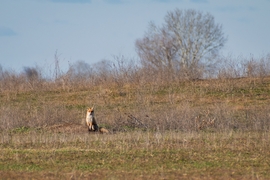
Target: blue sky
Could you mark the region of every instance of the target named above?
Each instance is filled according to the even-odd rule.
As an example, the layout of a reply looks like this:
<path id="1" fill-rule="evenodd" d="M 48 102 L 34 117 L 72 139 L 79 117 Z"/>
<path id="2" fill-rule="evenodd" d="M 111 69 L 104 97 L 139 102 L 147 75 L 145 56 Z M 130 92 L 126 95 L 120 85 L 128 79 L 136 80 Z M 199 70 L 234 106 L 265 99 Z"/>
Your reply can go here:
<path id="1" fill-rule="evenodd" d="M 71 63 L 82 60 L 90 64 L 106 59 L 112 60 L 114 55 L 123 55 L 128 58 L 136 58 L 135 45 L 136 39 L 142 38 L 148 27 L 149 22 L 152 21 L 157 25 L 161 25 L 167 12 L 176 8 L 183 9 L 194 9 L 210 13 L 215 17 L 215 21 L 223 25 L 223 30 L 228 39 L 226 44 L 222 51 L 223 55 L 232 54 L 236 57 L 240 55 L 248 57 L 252 54 L 256 57 L 260 57 L 270 52 L 270 25 L 269 21 L 270 17 L 270 0 L 157 0 L 0 0 L 0 65 L 6 69 L 12 69 L 16 71 L 20 71 L 25 67 L 32 67 L 36 66 L 45 67 L 53 66 L 55 52 L 58 52 L 60 62 L 60 66 L 66 68 Z"/>

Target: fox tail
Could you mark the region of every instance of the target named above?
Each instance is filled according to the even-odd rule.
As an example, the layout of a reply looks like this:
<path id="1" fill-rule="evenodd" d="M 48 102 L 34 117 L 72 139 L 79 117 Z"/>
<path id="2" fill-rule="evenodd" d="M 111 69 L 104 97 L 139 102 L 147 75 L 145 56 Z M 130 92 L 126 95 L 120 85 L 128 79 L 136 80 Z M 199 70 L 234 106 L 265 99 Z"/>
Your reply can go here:
<path id="1" fill-rule="evenodd" d="M 103 134 L 108 134 L 109 132 L 106 128 L 100 127 L 99 130 L 100 133 Z"/>

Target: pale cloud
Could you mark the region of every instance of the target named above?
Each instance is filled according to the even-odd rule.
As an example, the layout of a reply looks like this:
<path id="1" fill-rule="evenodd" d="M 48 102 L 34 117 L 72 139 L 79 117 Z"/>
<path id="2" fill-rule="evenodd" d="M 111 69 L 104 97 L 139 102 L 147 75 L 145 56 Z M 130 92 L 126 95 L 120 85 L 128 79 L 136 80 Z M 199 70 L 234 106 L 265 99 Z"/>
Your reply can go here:
<path id="1" fill-rule="evenodd" d="M 124 2 L 123 0 L 103 0 L 107 3 L 116 4 L 120 4 Z"/>
<path id="2" fill-rule="evenodd" d="M 219 7 L 218 10 L 220 10 L 222 12 L 228 12 L 233 13 L 231 12 L 236 12 L 240 11 L 244 9 L 242 6 L 222 6 L 224 7 Z"/>
<path id="3" fill-rule="evenodd" d="M 1 27 L 0 25 L 0 36 L 13 36 L 17 34 L 11 29 L 7 27 Z"/>
<path id="4" fill-rule="evenodd" d="M 178 2 L 182 2 L 182 0 L 153 0 L 153 2 L 158 2 L 165 3 L 169 3 L 174 2 L 172 3 Z"/>
<path id="5" fill-rule="evenodd" d="M 207 3 L 209 1 L 207 0 L 191 0 L 191 2 L 196 3 Z"/>
<path id="6" fill-rule="evenodd" d="M 51 2 L 58 3 L 91 3 L 92 0 L 50 0 Z"/>

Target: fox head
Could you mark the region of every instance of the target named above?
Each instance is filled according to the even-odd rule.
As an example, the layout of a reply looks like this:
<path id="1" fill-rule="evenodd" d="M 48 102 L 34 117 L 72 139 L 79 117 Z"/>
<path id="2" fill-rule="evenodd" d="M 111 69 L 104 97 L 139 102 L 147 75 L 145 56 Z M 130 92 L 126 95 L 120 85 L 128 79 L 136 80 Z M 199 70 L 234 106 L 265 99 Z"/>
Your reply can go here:
<path id="1" fill-rule="evenodd" d="M 89 109 L 88 107 L 87 112 L 91 112 L 94 111 L 94 107 L 90 108 Z"/>
<path id="2" fill-rule="evenodd" d="M 94 115 L 94 107 L 90 108 L 88 108 L 87 111 L 87 115 Z"/>

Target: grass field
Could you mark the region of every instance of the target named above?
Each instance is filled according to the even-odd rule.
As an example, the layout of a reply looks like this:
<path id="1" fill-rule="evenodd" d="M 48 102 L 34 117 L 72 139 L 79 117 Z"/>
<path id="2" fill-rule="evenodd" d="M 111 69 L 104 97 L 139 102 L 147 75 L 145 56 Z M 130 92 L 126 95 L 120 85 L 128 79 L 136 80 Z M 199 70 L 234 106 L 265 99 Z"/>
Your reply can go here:
<path id="1" fill-rule="evenodd" d="M 1 155 L 0 170 L 1 178 L 6 179 L 12 179 L 16 178 L 21 179 L 85 179 L 177 179 L 181 178 L 186 179 L 270 179 L 270 154 L 269 150 L 270 132 L 261 133 L 255 132 L 245 133 L 232 131 L 228 133 L 203 133 L 161 132 L 143 132 L 135 131 L 133 132 L 119 133 L 107 135 L 80 133 L 59 133 L 33 132 L 10 134 L 1 134 Z"/>
<path id="2" fill-rule="evenodd" d="M 152 84 L 138 85 L 125 84 L 121 86 L 109 85 L 100 85 L 87 88 L 67 90 L 59 89 L 53 89 L 22 91 L 1 91 L 0 96 L 0 115 L 1 119 L 0 130 L 0 179 L 7 179 L 270 179 L 270 121 L 270 79 L 242 79 L 188 81 L 175 84 L 156 85 Z M 84 123 L 86 107 L 94 105 L 98 123 L 110 130 L 110 134 L 100 134 L 88 133 Z"/>

